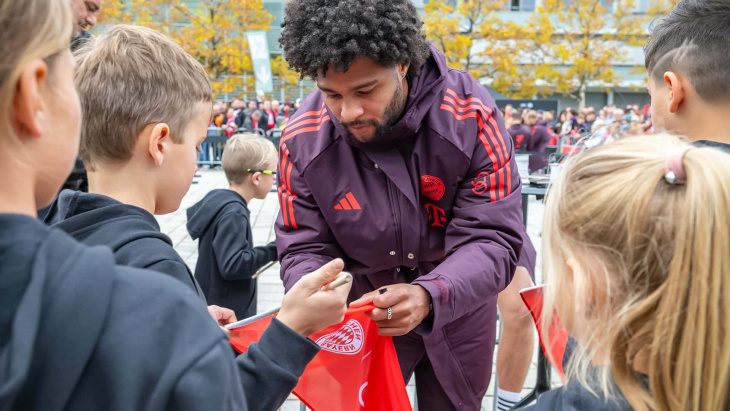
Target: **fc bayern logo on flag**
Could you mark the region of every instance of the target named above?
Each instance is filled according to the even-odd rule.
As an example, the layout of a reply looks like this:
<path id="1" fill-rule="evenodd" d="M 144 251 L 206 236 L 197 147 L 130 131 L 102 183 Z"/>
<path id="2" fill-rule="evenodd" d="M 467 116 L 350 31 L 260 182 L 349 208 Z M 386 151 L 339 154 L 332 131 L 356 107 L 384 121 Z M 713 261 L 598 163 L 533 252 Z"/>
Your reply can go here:
<path id="1" fill-rule="evenodd" d="M 442 199 L 444 195 L 445 191 L 445 186 L 442 180 L 437 177 L 428 175 L 422 175 L 421 178 L 421 195 L 425 197 L 434 201 L 438 201 Z"/>
<path id="2" fill-rule="evenodd" d="M 362 350 L 364 334 L 363 328 L 357 320 L 351 319 L 346 323 L 336 332 L 324 335 L 317 339 L 316 343 L 324 350 L 334 353 L 341 354 L 352 355 L 356 354 Z"/>

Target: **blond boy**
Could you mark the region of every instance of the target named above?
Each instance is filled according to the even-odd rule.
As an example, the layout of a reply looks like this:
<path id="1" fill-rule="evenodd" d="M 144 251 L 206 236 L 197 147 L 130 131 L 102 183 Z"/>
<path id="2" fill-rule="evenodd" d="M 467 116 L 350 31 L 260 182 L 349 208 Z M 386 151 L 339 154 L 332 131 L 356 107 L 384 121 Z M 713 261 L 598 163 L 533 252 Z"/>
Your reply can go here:
<path id="1" fill-rule="evenodd" d="M 167 236 L 161 233 L 153 215 L 175 212 L 189 187 L 196 169 L 196 150 L 204 139 L 212 108 L 211 87 L 203 67 L 167 37 L 151 29 L 118 25 L 78 52 L 76 81 L 84 120 L 81 133 L 80 153 L 89 174 L 89 193 L 63 191 L 54 203 L 46 220 L 86 244 L 110 246 L 118 264 L 151 269 L 144 273 L 174 277 L 196 292 L 201 300 L 199 310 L 204 312 L 202 291 Z M 231 350 L 220 346 L 195 360 L 194 371 L 174 386 L 181 393 L 169 401 L 156 389 L 152 399 L 143 402 L 151 409 L 162 409 L 154 404 L 176 409 L 233 409 L 266 410 L 278 408 L 296 385 L 307 364 L 320 348 L 306 337 L 328 326 L 342 321 L 346 307 L 345 300 L 349 286 L 327 293 L 318 292 L 321 286 L 333 280 L 343 267 L 342 261 L 334 261 L 324 269 L 310 275 L 308 284 L 298 291 L 292 290 L 285 296 L 279 316 L 274 319 L 256 346 L 237 358 L 235 369 L 226 366 L 234 361 Z M 144 390 L 135 385 L 137 366 L 175 359 L 183 367 L 188 354 L 172 351 L 171 347 L 200 345 L 209 335 L 202 329 L 186 333 L 183 341 L 168 339 L 126 346 L 129 352 L 113 373 L 131 389 L 124 397 L 138 398 L 133 394 Z M 128 311 L 116 316 L 126 333 L 108 337 L 122 339 L 139 335 L 137 330 L 122 326 L 138 315 L 146 315 L 148 326 L 163 329 L 186 329 L 185 317 L 167 318 L 165 313 L 153 315 Z M 237 319 L 231 311 L 212 306 L 208 308 L 221 325 Z M 145 283 L 139 282 L 140 296 L 145 294 Z M 172 370 L 164 374 L 171 378 L 178 376 Z M 157 388 L 167 378 L 159 375 Z M 216 341 L 224 338 L 220 331 Z M 248 394 L 244 400 L 242 386 Z"/>
<path id="2" fill-rule="evenodd" d="M 230 185 L 228 189 L 212 190 L 199 202 L 187 210 L 188 222 L 187 227 L 192 239 L 198 239 L 199 254 L 195 274 L 209 303 L 233 309 L 238 319 L 256 315 L 257 281 L 251 277 L 263 266 L 277 259 L 277 252 L 275 242 L 261 247 L 254 247 L 248 205 L 252 199 L 264 199 L 274 184 L 276 172 L 277 152 L 272 142 L 254 134 L 244 134 L 231 137 L 225 145 L 222 159 L 223 169 Z"/>

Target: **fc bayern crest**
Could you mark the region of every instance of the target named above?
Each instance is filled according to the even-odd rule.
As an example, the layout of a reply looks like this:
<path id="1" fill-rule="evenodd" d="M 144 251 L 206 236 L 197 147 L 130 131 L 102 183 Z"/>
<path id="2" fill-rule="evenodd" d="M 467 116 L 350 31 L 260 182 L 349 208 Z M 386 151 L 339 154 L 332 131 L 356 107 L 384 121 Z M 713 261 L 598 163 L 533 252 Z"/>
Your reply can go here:
<path id="1" fill-rule="evenodd" d="M 442 199 L 444 195 L 445 191 L 445 186 L 442 180 L 437 177 L 432 176 L 428 175 L 423 175 L 425 176 L 421 176 L 421 195 L 425 197 L 434 201 L 438 201 Z"/>
<path id="2" fill-rule="evenodd" d="M 315 341 L 323 350 L 335 353 L 349 355 L 354 355 L 362 350 L 364 334 L 363 328 L 357 320 L 351 319 L 346 323 L 336 332 L 324 335 Z"/>

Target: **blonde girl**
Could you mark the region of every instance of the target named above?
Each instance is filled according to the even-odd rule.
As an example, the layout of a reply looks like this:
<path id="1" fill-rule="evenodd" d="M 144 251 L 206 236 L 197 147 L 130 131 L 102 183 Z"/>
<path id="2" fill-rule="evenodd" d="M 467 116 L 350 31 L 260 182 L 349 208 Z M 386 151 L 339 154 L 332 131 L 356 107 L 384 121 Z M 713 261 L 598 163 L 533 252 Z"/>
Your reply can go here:
<path id="1" fill-rule="evenodd" d="M 561 389 L 552 391 L 540 397 L 535 409 L 730 410 L 730 237 L 730 155 L 713 148 L 694 148 L 679 138 L 666 135 L 629 138 L 591 150 L 571 160 L 548 196 L 544 229 L 548 289 L 543 313 L 551 313 L 555 310 L 579 345 L 568 368 L 569 382 Z M 549 325 L 553 318 L 545 316 L 544 325 Z"/>

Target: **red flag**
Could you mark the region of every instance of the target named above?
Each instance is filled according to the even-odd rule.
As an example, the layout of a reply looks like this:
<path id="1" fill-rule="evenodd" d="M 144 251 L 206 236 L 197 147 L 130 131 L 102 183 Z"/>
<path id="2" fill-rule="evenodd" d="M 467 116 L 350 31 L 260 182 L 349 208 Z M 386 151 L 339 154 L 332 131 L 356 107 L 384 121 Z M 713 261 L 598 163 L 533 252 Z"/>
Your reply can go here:
<path id="1" fill-rule="evenodd" d="M 548 350 L 554 360 L 552 364 L 558 371 L 564 383 L 566 380 L 562 364 L 566 346 L 569 336 L 569 332 L 562 326 L 556 312 L 554 314 L 548 332 L 549 341 L 545 343 L 541 330 L 541 319 L 543 304 L 543 295 L 544 285 L 541 285 L 521 290 L 519 294 L 530 311 L 536 325 L 541 345 L 543 351 L 549 359 Z"/>
<path id="2" fill-rule="evenodd" d="M 348 310 L 342 323 L 328 328 L 309 337 L 320 346 L 321 350 L 306 368 L 293 393 L 312 410 L 342 411 L 363 410 L 411 410 L 410 404 L 391 337 L 379 336 L 376 324 L 364 315 L 375 307 L 371 305 Z M 247 351 L 249 345 L 258 340 L 271 321 L 269 317 L 230 331 L 230 344 L 240 353 Z"/>

